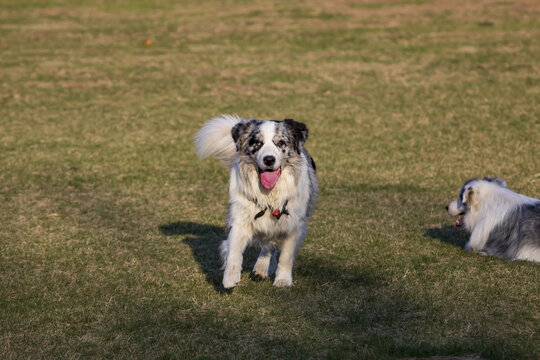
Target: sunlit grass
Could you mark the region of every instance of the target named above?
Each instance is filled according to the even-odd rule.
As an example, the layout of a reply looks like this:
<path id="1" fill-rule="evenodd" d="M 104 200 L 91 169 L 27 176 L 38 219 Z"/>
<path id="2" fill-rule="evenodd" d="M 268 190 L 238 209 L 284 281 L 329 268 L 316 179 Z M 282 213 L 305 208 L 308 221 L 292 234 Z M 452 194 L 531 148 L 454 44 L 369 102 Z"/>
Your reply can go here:
<path id="1" fill-rule="evenodd" d="M 433 1 L 331 2 L 254 2 L 180 1 L 48 2 L 0 1 L 0 358 L 400 358 L 474 354 L 491 359 L 526 359 L 540 356 L 539 265 L 483 257 L 463 251 L 467 235 L 453 227 L 443 208 L 456 195 L 463 180 L 486 175 L 503 177 L 512 189 L 536 198 L 540 197 L 540 71 L 540 7 L 533 2 L 437 2 Z M 252 282 L 248 276 L 257 251 L 247 251 L 242 281 L 232 293 L 222 292 L 218 244 L 224 237 L 228 173 L 213 160 L 197 161 L 192 138 L 203 122 L 224 112 L 262 119 L 294 118 L 307 124 L 311 132 L 306 146 L 316 161 L 321 187 L 320 200 L 293 272 L 293 288 L 275 289 L 270 282 Z"/>

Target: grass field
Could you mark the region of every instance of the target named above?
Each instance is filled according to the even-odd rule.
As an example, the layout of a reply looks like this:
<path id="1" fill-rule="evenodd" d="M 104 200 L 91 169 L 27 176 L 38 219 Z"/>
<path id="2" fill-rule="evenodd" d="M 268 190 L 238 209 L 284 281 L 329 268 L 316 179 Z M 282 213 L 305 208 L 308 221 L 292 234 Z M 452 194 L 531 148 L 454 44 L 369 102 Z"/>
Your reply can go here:
<path id="1" fill-rule="evenodd" d="M 540 265 L 482 257 L 462 250 L 468 234 L 453 228 L 443 206 L 456 197 L 463 180 L 486 175 L 503 177 L 514 191 L 540 198 L 540 3 L 536 1 L 434 1 L 424 0 L 378 1 L 78 1 L 0 0 L 0 359 L 76 359 L 81 358 L 156 359 L 355 358 L 376 359 L 466 355 L 492 359 L 536 359 L 540 357 Z M 293 273 L 294 287 L 283 289 L 247 278 L 257 250 L 248 251 L 241 283 L 232 293 L 222 292 L 218 244 L 224 237 L 228 173 L 213 160 L 197 160 L 192 137 L 205 121 L 223 112 L 262 119 L 294 118 L 307 124 L 311 132 L 306 146 L 316 161 L 321 188 L 320 199 Z"/>

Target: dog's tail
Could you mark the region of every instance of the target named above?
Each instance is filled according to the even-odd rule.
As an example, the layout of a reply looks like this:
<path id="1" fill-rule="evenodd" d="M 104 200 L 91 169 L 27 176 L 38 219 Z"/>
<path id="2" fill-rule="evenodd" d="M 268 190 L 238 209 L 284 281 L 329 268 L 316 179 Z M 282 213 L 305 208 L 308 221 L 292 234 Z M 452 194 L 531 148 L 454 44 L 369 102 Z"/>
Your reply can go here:
<path id="1" fill-rule="evenodd" d="M 229 168 L 233 166 L 236 151 L 236 147 L 231 133 L 232 127 L 244 120 L 236 115 L 223 115 L 220 117 L 216 117 L 205 124 L 197 134 L 195 138 L 195 145 L 199 158 L 203 159 L 210 156 L 217 158 L 225 166 Z"/>

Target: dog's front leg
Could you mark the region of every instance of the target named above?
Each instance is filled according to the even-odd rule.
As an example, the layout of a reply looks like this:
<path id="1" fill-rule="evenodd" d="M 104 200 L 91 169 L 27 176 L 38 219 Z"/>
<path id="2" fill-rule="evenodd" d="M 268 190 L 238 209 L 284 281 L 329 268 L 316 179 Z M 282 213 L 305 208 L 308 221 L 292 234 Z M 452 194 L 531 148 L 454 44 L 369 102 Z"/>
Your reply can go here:
<path id="1" fill-rule="evenodd" d="M 486 233 L 490 233 L 483 230 L 484 223 L 483 222 L 476 225 L 470 236 L 469 241 L 465 245 L 465 251 L 473 251 L 479 253 L 482 251 L 487 239 Z"/>
<path id="2" fill-rule="evenodd" d="M 291 233 L 288 237 L 283 240 L 275 279 L 273 285 L 277 287 L 292 286 L 292 268 L 297 251 L 304 239 L 306 232 L 305 224 L 301 228 L 296 231 Z"/>
<path id="3" fill-rule="evenodd" d="M 233 225 L 229 232 L 229 233 L 226 245 L 225 264 L 225 268 L 223 280 L 223 286 L 227 289 L 235 287 L 240 280 L 242 267 L 243 253 L 250 240 L 250 236 L 248 235 L 250 231 L 238 225 Z"/>
<path id="4" fill-rule="evenodd" d="M 258 258 L 255 264 L 253 269 L 252 276 L 254 280 L 261 280 L 265 279 L 275 271 L 276 267 L 275 255 L 273 246 L 272 246 L 267 243 L 263 244 Z"/>

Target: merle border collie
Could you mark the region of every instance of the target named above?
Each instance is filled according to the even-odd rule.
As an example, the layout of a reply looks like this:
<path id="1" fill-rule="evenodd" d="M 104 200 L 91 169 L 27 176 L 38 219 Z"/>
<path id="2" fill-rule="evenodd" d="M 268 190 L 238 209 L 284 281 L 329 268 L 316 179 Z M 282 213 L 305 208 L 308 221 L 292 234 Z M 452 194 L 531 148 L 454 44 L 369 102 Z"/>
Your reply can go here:
<path id="1" fill-rule="evenodd" d="M 295 256 L 306 235 L 306 224 L 314 208 L 318 192 L 315 163 L 303 145 L 308 137 L 308 128 L 302 123 L 289 119 L 281 121 L 246 119 L 229 115 L 222 115 L 211 120 L 203 126 L 196 136 L 195 145 L 200 159 L 210 156 L 215 157 L 231 170 L 230 175 L 229 193 L 230 199 L 227 219 L 228 237 L 221 245 L 221 253 L 224 266 L 223 286 L 227 289 L 235 287 L 240 280 L 244 249 L 255 242 L 261 246 L 261 251 L 252 271 L 252 277 L 257 280 L 265 279 L 275 273 L 274 285 L 279 287 L 292 286 L 292 269 Z"/>
<path id="2" fill-rule="evenodd" d="M 446 206 L 447 213 L 452 216 L 460 216 L 456 222 L 457 227 L 464 227 L 471 232 L 471 236 L 464 248 L 469 251 L 474 251 L 484 255 L 495 256 L 510 260 L 527 260 L 540 262 L 540 200 L 516 193 L 508 189 L 505 181 L 499 178 L 488 178 L 481 179 L 474 179 L 466 181 L 460 191 L 459 198 Z"/>

